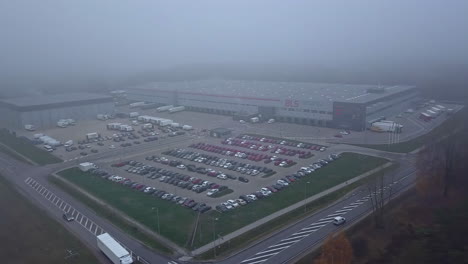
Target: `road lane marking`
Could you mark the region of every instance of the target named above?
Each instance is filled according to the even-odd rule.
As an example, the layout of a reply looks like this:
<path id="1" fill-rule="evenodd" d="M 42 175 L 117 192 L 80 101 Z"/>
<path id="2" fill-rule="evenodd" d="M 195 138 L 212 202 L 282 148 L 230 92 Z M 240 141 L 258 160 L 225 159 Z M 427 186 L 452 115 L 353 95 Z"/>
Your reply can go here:
<path id="1" fill-rule="evenodd" d="M 335 212 L 347 212 L 353 209 L 354 208 L 350 208 L 346 209 L 338 210 Z"/>
<path id="2" fill-rule="evenodd" d="M 88 223 L 88 218 L 86 218 L 86 222 L 84 226 L 86 227 Z"/>
<path id="3" fill-rule="evenodd" d="M 340 216 L 344 214 L 343 212 L 339 212 L 341 213 L 336 213 L 328 215 L 326 216 L 329 217 L 333 217 Z"/>
<path id="4" fill-rule="evenodd" d="M 241 262 L 241 263 L 250 262 L 252 260 L 256 260 L 269 257 L 275 255 L 279 253 L 270 253 L 270 254 L 262 256 L 260 256 L 248 259 Z M 267 259 L 263 260 L 266 261 L 266 260 Z"/>
<path id="5" fill-rule="evenodd" d="M 297 242 L 295 241 L 287 241 L 289 242 L 285 242 L 273 245 L 268 247 L 270 249 L 276 247 L 285 245 L 289 244 L 293 244 Z"/>
<path id="6" fill-rule="evenodd" d="M 258 255 L 268 253 L 274 251 L 282 251 L 282 250 L 290 247 L 290 244 L 289 246 L 279 247 L 281 248 L 272 249 L 260 252 L 254 255 Z"/>
<path id="7" fill-rule="evenodd" d="M 304 228 L 301 230 L 306 230 L 313 229 L 315 231 L 326 225 L 327 224 L 321 224 L 323 225 L 308 227 Z"/>
<path id="8" fill-rule="evenodd" d="M 294 235 L 292 236 L 296 235 L 309 234 L 313 232 L 315 232 L 315 230 L 306 230 L 304 231 L 300 230 L 303 232 L 297 232 L 291 235 Z"/>
<path id="9" fill-rule="evenodd" d="M 295 239 L 299 239 L 309 236 L 307 235 L 303 235 L 301 236 L 289 237 L 289 238 L 281 240 L 279 241 L 285 241 Z"/>

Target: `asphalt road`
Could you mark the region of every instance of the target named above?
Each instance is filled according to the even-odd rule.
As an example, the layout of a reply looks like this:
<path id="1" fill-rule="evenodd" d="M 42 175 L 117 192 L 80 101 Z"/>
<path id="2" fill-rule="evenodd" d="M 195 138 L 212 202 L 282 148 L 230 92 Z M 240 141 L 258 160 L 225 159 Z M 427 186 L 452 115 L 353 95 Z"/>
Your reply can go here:
<path id="1" fill-rule="evenodd" d="M 76 165 L 79 161 L 73 161 L 41 167 L 31 165 L 20 162 L 0 153 L 0 173 L 17 186 L 20 191 L 34 203 L 45 210 L 53 217 L 63 222 L 64 226 L 92 248 L 102 260 L 106 261 L 96 247 L 95 234 L 105 231 L 109 233 L 134 253 L 151 263 L 179 263 L 181 262 L 152 251 L 90 210 L 83 204 L 53 185 L 49 184 L 46 178 L 52 172 Z M 266 263 L 287 263 L 299 254 L 317 245 L 327 236 L 341 227 L 336 227 L 331 224 L 331 218 L 337 215 L 345 216 L 348 222 L 355 221 L 366 212 L 370 211 L 370 203 L 367 197 L 370 193 L 361 187 L 361 190 L 333 205 L 303 220 L 298 223 L 275 234 L 264 240 L 257 243 L 226 259 L 218 261 L 217 263 L 241 263 L 245 264 Z M 351 151 L 394 159 L 398 159 L 401 163 L 400 168 L 393 174 L 386 174 L 386 185 L 394 181 L 399 181 L 392 185 L 394 190 L 405 188 L 412 183 L 414 176 L 414 169 L 408 160 L 408 156 L 382 152 L 349 146 L 340 146 L 339 151 Z M 189 140 L 191 137 L 178 137 L 161 143 L 149 144 L 143 148 L 127 148 L 125 156 L 148 151 L 155 147 L 168 146 L 179 143 L 184 140 Z M 80 214 L 80 221 L 66 222 L 62 220 L 62 213 L 63 207 L 67 209 L 72 208 Z M 108 151 L 91 156 L 92 160 L 118 159 L 116 151 Z M 39 188 L 40 192 L 31 185 L 31 179 L 49 192 L 53 193 L 57 198 L 50 201 L 51 195 L 44 196 L 45 191 Z M 91 228 L 90 224 L 84 224 L 83 218 L 89 219 L 96 227 Z M 64 203 L 69 205 L 66 208 Z"/>

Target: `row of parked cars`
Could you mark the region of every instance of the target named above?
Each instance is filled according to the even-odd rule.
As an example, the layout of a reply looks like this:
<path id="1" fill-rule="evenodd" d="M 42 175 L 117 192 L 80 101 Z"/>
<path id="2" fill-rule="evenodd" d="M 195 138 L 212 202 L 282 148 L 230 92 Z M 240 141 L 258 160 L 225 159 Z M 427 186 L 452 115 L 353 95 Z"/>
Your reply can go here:
<path id="1" fill-rule="evenodd" d="M 238 199 L 233 200 L 231 199 L 221 203 L 215 207 L 217 211 L 221 212 L 225 212 L 236 208 L 240 206 L 246 205 L 260 199 L 266 198 L 272 194 L 281 190 L 289 186 L 289 185 L 296 180 L 291 180 L 287 178 L 283 178 L 276 181 L 273 185 L 264 187 L 257 191 L 250 194 L 240 195 Z"/>
<path id="2" fill-rule="evenodd" d="M 95 169 L 93 170 L 89 170 L 88 172 L 101 177 L 110 181 L 115 182 L 127 187 L 147 194 L 164 200 L 172 202 L 201 213 L 204 213 L 212 209 L 212 207 L 203 203 L 199 203 L 192 199 L 187 197 L 183 197 L 158 189 L 154 187 L 148 186 L 117 175 L 112 175 L 101 169 Z"/>
<path id="3" fill-rule="evenodd" d="M 340 154 L 330 154 L 327 159 L 321 159 L 307 167 L 301 167 L 300 170 L 293 174 L 284 177 L 278 180 L 271 185 L 264 187 L 257 191 L 250 194 L 242 195 L 239 196 L 239 199 L 231 200 L 221 203 L 215 207 L 217 211 L 221 212 L 225 212 L 236 208 L 243 205 L 253 202 L 257 200 L 262 199 L 282 190 L 287 187 L 299 180 L 303 177 L 319 169 L 340 158 Z"/>
<path id="4" fill-rule="evenodd" d="M 247 159 L 258 162 L 263 160 L 264 161 L 268 160 L 273 161 L 272 158 L 276 161 L 279 161 L 274 163 L 275 166 L 280 166 L 280 163 L 284 161 L 281 167 L 291 166 L 296 164 L 295 162 L 289 159 L 280 158 L 278 157 L 265 154 L 250 152 L 241 151 L 231 148 L 222 146 L 218 146 L 206 143 L 197 143 L 189 146 L 189 147 L 199 149 L 206 151 L 228 156 L 239 157 L 237 158 Z M 264 163 L 269 163 L 268 161 Z"/>
<path id="5" fill-rule="evenodd" d="M 270 144 L 266 145 L 245 140 L 246 139 L 232 138 L 228 138 L 220 143 L 224 144 L 236 146 L 260 151 L 265 152 L 269 151 L 270 153 L 291 156 L 297 156 L 304 159 L 314 156 L 310 151 L 306 151 L 304 150 L 287 148 L 282 146 L 277 146 Z"/>
<path id="6" fill-rule="evenodd" d="M 176 160 L 169 160 L 168 158 L 164 157 L 151 156 L 147 156 L 145 160 L 152 160 L 152 161 L 168 165 L 183 170 L 187 170 L 193 172 L 199 173 L 200 174 L 204 174 L 211 177 L 215 177 L 219 179 L 224 180 L 231 179 L 236 181 L 237 177 L 229 174 L 224 173 L 220 171 L 217 171 L 211 168 L 206 168 L 201 166 L 197 166 L 192 164 L 184 164 L 183 162 Z"/>
<path id="7" fill-rule="evenodd" d="M 216 156 L 210 155 L 183 149 L 174 149 L 163 153 L 164 154 L 183 159 L 189 160 L 195 162 L 226 169 L 237 172 L 247 175 L 255 176 L 260 174 L 264 175 L 274 173 L 272 169 L 262 166 L 254 165 L 218 157 Z"/>
<path id="8" fill-rule="evenodd" d="M 319 151 L 325 151 L 327 147 L 316 144 L 300 142 L 293 141 L 289 140 L 279 139 L 268 137 L 267 136 L 263 137 L 247 135 L 239 135 L 237 138 L 245 140 L 251 140 L 268 143 L 272 144 L 276 144 L 294 147 Z"/>
<path id="9" fill-rule="evenodd" d="M 209 181 L 205 181 L 201 179 L 196 177 L 192 177 L 184 174 L 157 167 L 146 165 L 143 163 L 131 160 L 127 162 L 122 162 L 111 165 L 117 167 L 122 167 L 128 165 L 125 169 L 127 172 L 145 176 L 150 179 L 157 179 L 161 182 L 173 185 L 179 187 L 183 189 L 187 189 L 199 193 L 204 192 L 208 190 L 217 190 L 214 192 L 221 191 L 227 189 L 227 186 L 222 185 Z"/>

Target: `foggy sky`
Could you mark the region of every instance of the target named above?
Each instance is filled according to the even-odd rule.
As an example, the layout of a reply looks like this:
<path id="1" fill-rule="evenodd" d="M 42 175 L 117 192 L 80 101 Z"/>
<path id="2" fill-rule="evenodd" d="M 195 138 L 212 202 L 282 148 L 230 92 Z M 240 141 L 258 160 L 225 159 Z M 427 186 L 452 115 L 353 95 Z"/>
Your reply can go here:
<path id="1" fill-rule="evenodd" d="M 166 1 L 144 0 L 79 0 L 75 1 L 51 0 L 5 0 L 0 2 L 0 71 L 3 76 L 78 74 L 87 75 L 112 73 L 127 74 L 187 64 L 208 63 L 245 63 L 276 64 L 280 63 L 301 64 L 347 65 L 373 63 L 454 63 L 465 62 L 468 57 L 468 15 L 468 0 L 436 0 L 345 0 L 341 1 L 325 0 L 236 0 L 232 1 L 214 0 Z"/>

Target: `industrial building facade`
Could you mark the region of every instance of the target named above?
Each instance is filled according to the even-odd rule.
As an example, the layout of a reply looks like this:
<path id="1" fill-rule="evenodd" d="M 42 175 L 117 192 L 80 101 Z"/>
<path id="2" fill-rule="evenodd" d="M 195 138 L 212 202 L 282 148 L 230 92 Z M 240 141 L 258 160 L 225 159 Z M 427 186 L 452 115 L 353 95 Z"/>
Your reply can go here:
<path id="1" fill-rule="evenodd" d="M 33 125 L 39 128 L 47 128 L 56 126 L 58 120 L 63 119 L 88 120 L 96 118 L 97 114 L 112 114 L 114 111 L 114 105 L 113 98 L 110 96 L 87 93 L 73 93 L 69 94 L 61 94 L 42 96 L 14 98 L 0 100 L 0 112 L 1 110 L 0 121 L 3 127 L 22 129 L 26 125 Z"/>
<path id="2" fill-rule="evenodd" d="M 227 115 L 260 115 L 265 118 L 274 118 L 278 121 L 283 122 L 357 130 L 362 130 L 366 128 L 366 122 L 378 115 L 388 111 L 397 106 L 409 102 L 417 96 L 417 92 L 414 86 L 389 86 L 333 84 L 282 82 L 238 81 L 214 80 L 204 80 L 200 81 L 152 83 L 127 89 L 127 100 L 151 102 L 163 105 L 178 105 L 185 106 L 187 110 Z"/>

